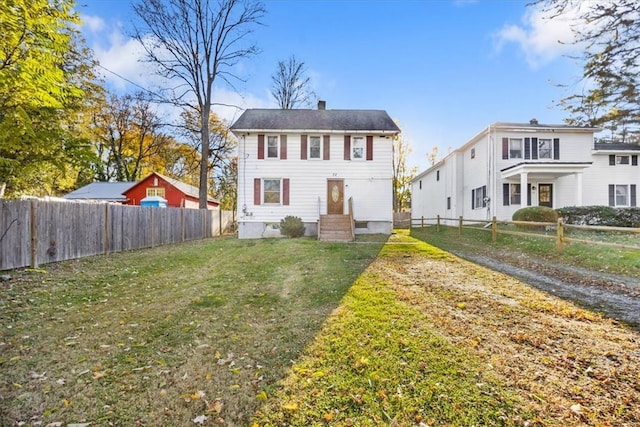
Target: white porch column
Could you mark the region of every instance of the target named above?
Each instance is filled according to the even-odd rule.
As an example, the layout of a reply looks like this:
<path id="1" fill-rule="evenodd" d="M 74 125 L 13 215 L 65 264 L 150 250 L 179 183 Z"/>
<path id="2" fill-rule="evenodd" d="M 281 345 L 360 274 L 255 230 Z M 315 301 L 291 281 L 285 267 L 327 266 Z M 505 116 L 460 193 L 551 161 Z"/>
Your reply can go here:
<path id="1" fill-rule="evenodd" d="M 583 206 L 583 181 L 582 183 L 583 173 L 581 172 L 576 172 L 575 174 L 576 190 L 575 195 L 576 193 L 575 206 Z"/>
<path id="2" fill-rule="evenodd" d="M 528 204 L 527 196 L 527 192 L 528 174 L 524 172 L 520 174 L 521 196 L 521 204 L 520 202 L 521 207 L 526 207 Z"/>

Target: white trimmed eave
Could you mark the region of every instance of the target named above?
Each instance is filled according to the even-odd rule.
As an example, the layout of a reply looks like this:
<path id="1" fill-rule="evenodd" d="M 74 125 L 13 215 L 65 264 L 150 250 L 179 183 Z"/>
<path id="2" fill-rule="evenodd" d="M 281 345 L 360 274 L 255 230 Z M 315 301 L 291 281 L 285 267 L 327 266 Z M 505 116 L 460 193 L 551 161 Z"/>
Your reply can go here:
<path id="1" fill-rule="evenodd" d="M 582 172 L 591 166 L 593 162 L 586 162 L 582 163 L 547 163 L 545 164 L 525 163 L 514 166 L 501 171 L 501 179 L 508 179 L 524 174 L 528 174 L 530 178 L 539 175 L 555 178 L 568 175 Z"/>
<path id="2" fill-rule="evenodd" d="M 640 150 L 595 150 L 595 149 L 591 151 L 592 156 L 593 155 L 640 155 Z"/>

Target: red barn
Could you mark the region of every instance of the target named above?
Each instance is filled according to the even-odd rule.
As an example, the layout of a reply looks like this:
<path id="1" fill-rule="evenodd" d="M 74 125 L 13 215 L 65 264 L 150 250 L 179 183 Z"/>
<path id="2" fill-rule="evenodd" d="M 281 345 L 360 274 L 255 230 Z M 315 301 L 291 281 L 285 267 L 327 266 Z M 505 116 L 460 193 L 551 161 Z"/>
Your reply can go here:
<path id="1" fill-rule="evenodd" d="M 147 197 L 154 196 L 158 196 L 166 199 L 169 207 L 181 207 L 198 209 L 199 205 L 199 189 L 195 187 L 172 178 L 167 177 L 156 172 L 154 172 L 135 184 L 123 193 L 127 200 L 126 204 L 131 205 L 140 205 L 140 201 Z M 208 197 L 208 209 L 213 209 L 219 207 L 219 202 L 212 197 Z"/>

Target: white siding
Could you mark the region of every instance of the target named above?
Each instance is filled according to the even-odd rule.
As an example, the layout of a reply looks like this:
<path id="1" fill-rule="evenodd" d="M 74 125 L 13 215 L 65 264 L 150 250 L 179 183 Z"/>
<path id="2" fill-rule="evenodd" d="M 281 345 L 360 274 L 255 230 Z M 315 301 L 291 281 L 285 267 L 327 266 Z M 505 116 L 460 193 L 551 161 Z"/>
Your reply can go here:
<path id="1" fill-rule="evenodd" d="M 327 214 L 327 179 L 344 179 L 344 214 L 348 213 L 347 201 L 351 197 L 354 203 L 354 217 L 356 221 L 380 221 L 392 223 L 392 162 L 392 141 L 391 137 L 373 136 L 373 160 L 344 160 L 344 134 L 330 134 L 330 160 L 313 159 L 301 160 L 301 133 L 287 133 L 287 159 L 258 159 L 258 135 L 253 133 L 240 138 L 239 148 L 238 207 L 238 217 L 241 228 L 242 223 L 277 223 L 288 214 L 299 217 L 306 223 L 317 223 L 320 214 Z M 254 205 L 254 178 L 288 178 L 290 183 L 289 205 L 270 205 L 266 204 Z"/>

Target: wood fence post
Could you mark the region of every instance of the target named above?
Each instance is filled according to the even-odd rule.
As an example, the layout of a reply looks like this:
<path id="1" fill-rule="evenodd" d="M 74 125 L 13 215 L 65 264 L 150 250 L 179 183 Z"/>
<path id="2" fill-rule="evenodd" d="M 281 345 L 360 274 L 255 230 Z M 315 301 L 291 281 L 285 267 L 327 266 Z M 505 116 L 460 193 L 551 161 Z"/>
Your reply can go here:
<path id="1" fill-rule="evenodd" d="M 184 219 L 185 213 L 185 208 L 181 207 L 180 209 L 181 215 L 181 242 L 184 242 L 185 238 L 185 217 Z"/>
<path id="2" fill-rule="evenodd" d="M 153 249 L 154 245 L 154 234 L 155 236 L 154 229 L 154 209 L 153 207 L 150 211 L 150 224 L 151 242 L 151 246 Z"/>
<path id="3" fill-rule="evenodd" d="M 219 236 L 222 236 L 222 223 L 223 225 L 222 216 L 222 210 L 220 206 L 218 207 L 219 217 Z"/>
<path id="4" fill-rule="evenodd" d="M 496 218 L 494 215 L 492 218 L 492 241 L 495 242 L 496 242 L 497 238 L 497 225 Z"/>
<path id="5" fill-rule="evenodd" d="M 459 219 L 459 236 L 463 235 L 462 234 L 463 220 L 463 216 L 460 216 Z"/>
<path id="6" fill-rule="evenodd" d="M 437 215 L 436 231 L 439 232 L 440 232 L 440 215 Z"/>
<path id="7" fill-rule="evenodd" d="M 563 243 L 564 233 L 564 228 L 562 218 L 558 218 L 557 231 L 557 248 L 559 251 L 563 251 L 564 247 L 564 241 Z"/>
<path id="8" fill-rule="evenodd" d="M 38 268 L 37 250 L 38 242 L 38 235 L 37 212 L 37 200 L 32 200 L 30 204 L 30 226 L 31 240 L 31 268 L 35 269 Z"/>
<path id="9" fill-rule="evenodd" d="M 421 228 L 424 228 L 424 216 L 421 216 Z"/>
<path id="10" fill-rule="evenodd" d="M 109 215 L 109 203 L 105 203 L 105 213 L 104 234 L 104 253 L 105 255 L 109 253 L 110 239 Z"/>
<path id="11" fill-rule="evenodd" d="M 202 209 L 203 214 L 202 215 L 202 237 L 200 238 L 204 239 L 206 236 L 206 232 L 207 218 L 206 214 L 207 214 L 208 209 Z"/>

